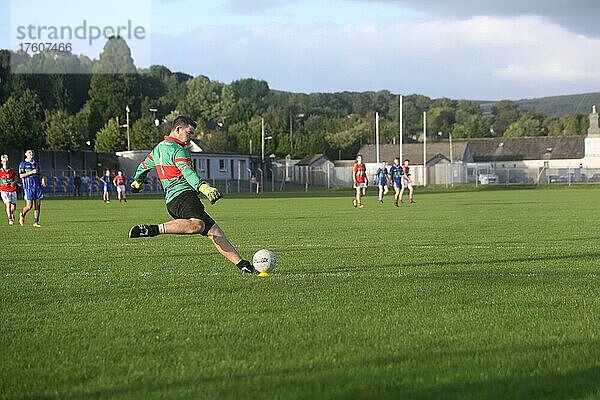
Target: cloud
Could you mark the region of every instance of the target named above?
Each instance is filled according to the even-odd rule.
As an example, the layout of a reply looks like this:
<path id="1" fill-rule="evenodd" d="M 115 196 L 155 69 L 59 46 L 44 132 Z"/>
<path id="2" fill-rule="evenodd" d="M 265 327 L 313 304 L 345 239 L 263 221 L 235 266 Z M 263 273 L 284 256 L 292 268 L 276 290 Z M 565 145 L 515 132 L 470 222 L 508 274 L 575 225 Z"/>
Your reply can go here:
<path id="1" fill-rule="evenodd" d="M 467 19 L 478 16 L 514 17 L 519 16 L 538 16 L 563 26 L 569 30 L 600 38 L 600 25 L 597 18 L 600 14 L 600 0 L 573 0 L 569 1 L 559 0 L 457 0 L 453 1 L 441 0 L 358 0 L 373 3 L 395 3 L 399 6 L 418 10 L 436 18 L 450 18 Z"/>
<path id="2" fill-rule="evenodd" d="M 281 6 L 287 4 L 297 1 L 298 0 L 254 0 L 250 1 L 246 0 L 228 0 L 223 6 L 224 10 L 234 13 L 245 14 L 256 14 L 264 12 L 268 10 L 276 8 Z"/>
<path id="3" fill-rule="evenodd" d="M 273 88 L 301 92 L 387 89 L 397 93 L 420 93 L 435 97 L 482 99 L 518 98 L 595 91 L 594 82 L 600 62 L 600 41 L 573 33 L 540 17 L 475 17 L 464 20 L 437 19 L 391 23 L 381 22 L 366 22 L 351 24 L 317 24 L 289 25 L 273 24 L 250 27 L 206 27 L 182 37 L 157 39 L 160 47 L 171 48 L 177 43 L 187 43 L 188 56 L 177 66 L 168 58 L 158 61 L 172 68 L 195 74 L 202 74 L 224 82 L 246 77 L 265 79 Z"/>

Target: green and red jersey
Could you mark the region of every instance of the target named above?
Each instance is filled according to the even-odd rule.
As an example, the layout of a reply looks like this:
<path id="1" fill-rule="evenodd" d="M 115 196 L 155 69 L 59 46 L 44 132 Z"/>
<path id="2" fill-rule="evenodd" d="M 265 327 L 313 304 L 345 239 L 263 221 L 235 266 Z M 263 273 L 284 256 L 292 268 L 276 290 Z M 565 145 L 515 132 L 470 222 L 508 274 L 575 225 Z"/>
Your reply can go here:
<path id="1" fill-rule="evenodd" d="M 152 168 L 155 168 L 165 192 L 166 204 L 183 192 L 192 190 L 197 192 L 200 185 L 204 182 L 197 174 L 193 168 L 189 151 L 186 147 L 184 142 L 170 136 L 165 136 L 163 141 L 158 144 L 138 167 L 134 179 L 139 183 L 145 182 L 145 178 Z"/>
<path id="2" fill-rule="evenodd" d="M 12 192 L 16 190 L 16 174 L 15 170 L 9 168 L 6 172 L 3 168 L 0 168 L 0 190 L 7 192 Z"/>

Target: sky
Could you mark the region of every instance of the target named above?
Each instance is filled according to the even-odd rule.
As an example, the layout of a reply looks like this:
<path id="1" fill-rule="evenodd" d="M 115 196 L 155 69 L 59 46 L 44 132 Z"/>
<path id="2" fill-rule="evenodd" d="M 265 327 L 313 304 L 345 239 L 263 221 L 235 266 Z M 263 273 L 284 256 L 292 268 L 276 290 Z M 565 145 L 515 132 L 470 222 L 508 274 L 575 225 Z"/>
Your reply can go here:
<path id="1" fill-rule="evenodd" d="M 123 25 L 129 21 L 145 30 L 143 39 L 128 41 L 137 67 L 157 64 L 195 76 L 200 74 L 224 83 L 249 77 L 266 80 L 272 89 L 304 93 L 350 91 L 388 90 L 396 94 L 422 94 L 430 97 L 479 100 L 519 99 L 600 91 L 600 0 L 455 0 L 206 0 L 110 0 L 96 1 L 55 0 L 51 2 L 39 0 L 0 0 L 0 48 L 16 48 L 24 40 L 16 38 L 17 27 L 30 25 L 80 26 L 84 18 L 88 25 L 101 27 Z M 90 43 L 80 39 L 75 51 L 97 59 L 104 42 L 100 39 Z"/>

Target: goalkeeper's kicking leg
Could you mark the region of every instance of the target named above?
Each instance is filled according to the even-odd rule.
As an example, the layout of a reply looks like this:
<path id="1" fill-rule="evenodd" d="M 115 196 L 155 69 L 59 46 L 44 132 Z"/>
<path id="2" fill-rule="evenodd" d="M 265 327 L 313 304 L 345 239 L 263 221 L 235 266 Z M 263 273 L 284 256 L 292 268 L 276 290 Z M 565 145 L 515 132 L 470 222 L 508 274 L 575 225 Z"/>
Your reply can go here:
<path id="1" fill-rule="evenodd" d="M 208 237 L 212 242 L 216 249 L 227 259 L 239 268 L 242 273 L 254 273 L 256 272 L 250 262 L 242 258 L 238 252 L 226 237 L 222 230 L 210 216 L 206 213 L 202 204 L 196 195 L 191 192 L 185 192 L 173 201 L 167 204 L 167 209 L 170 215 L 176 219 L 157 225 L 136 225 L 131 228 L 129 234 L 129 238 L 150 237 L 157 236 L 163 234 L 199 234 Z"/>
<path id="2" fill-rule="evenodd" d="M 235 265 L 244 273 L 255 273 L 254 269 L 250 262 L 242 258 L 235 248 L 229 241 L 220 227 L 215 223 L 205 232 L 206 223 L 199 219 L 192 218 L 190 219 L 176 219 L 157 225 L 137 225 L 131 228 L 129 238 L 157 236 L 163 234 L 201 234 L 208 237 L 219 252 L 223 256 Z"/>

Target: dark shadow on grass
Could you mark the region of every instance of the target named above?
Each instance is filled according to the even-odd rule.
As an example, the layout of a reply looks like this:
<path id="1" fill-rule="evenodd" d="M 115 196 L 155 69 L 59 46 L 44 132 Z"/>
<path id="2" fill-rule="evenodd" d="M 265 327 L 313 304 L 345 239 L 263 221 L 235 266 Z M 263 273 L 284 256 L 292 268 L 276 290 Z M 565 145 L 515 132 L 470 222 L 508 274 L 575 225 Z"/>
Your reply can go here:
<path id="1" fill-rule="evenodd" d="M 481 382 L 467 382 L 435 386 L 431 388 L 406 392 L 406 395 L 411 398 L 422 399 L 490 399 L 494 398 L 503 399 L 564 399 L 583 398 L 600 395 L 600 366 L 594 366 L 589 368 L 572 371 L 561 374 L 556 373 L 538 376 L 489 380 Z"/>
<path id="2" fill-rule="evenodd" d="M 557 255 L 550 255 L 527 257 L 513 257 L 489 259 L 471 260 L 453 260 L 449 261 L 445 260 L 436 261 L 414 262 L 404 262 L 400 264 L 392 265 L 387 266 L 404 267 L 425 267 L 429 266 L 440 267 L 457 265 L 461 266 L 468 265 L 503 265 L 507 263 L 554 261 L 567 261 L 571 262 L 575 260 L 595 259 L 600 260 L 600 252 L 590 252 L 588 253 Z"/>
<path id="3" fill-rule="evenodd" d="M 439 267 L 441 272 L 449 272 L 441 268 L 452 266 L 494 266 L 499 265 L 503 266 L 507 263 L 538 262 L 549 261 L 567 261 L 571 263 L 576 260 L 600 260 L 600 252 L 590 252 L 588 253 L 557 255 L 549 255 L 529 257 L 511 257 L 491 259 L 480 259 L 476 260 L 470 259 L 457 260 L 411 261 L 404 258 L 397 263 L 387 264 L 353 266 L 343 265 L 331 265 L 326 270 L 322 269 L 309 271 L 311 275 L 328 275 L 334 273 L 345 272 L 352 273 L 379 270 L 384 270 L 392 268 L 398 269 L 399 268 L 410 270 L 417 269 L 423 267 Z M 285 275 L 305 275 L 308 271 L 296 271 L 292 269 L 287 269 Z M 294 249 L 295 252 L 313 252 L 315 249 Z M 572 271 L 579 273 L 588 273 L 588 271 Z M 354 247 L 348 249 L 360 251 Z M 343 246 L 336 249 L 344 248 Z"/>
<path id="4" fill-rule="evenodd" d="M 522 246 L 526 244 L 523 240 L 519 239 L 511 240 L 504 240 L 494 239 L 494 242 L 486 241 L 462 241 L 431 243 L 433 244 L 437 244 L 441 246 L 482 246 L 497 247 L 501 245 L 511 246 L 512 245 L 520 245 Z M 600 242 L 600 237 L 593 236 L 595 237 L 580 237 L 560 238 L 560 242 L 584 242 L 595 241 Z M 556 244 L 556 236 L 548 237 L 543 241 L 536 241 L 540 243 L 546 242 L 552 244 Z"/>
<path id="5" fill-rule="evenodd" d="M 107 224 L 116 222 L 120 222 L 123 220 L 119 218 L 104 218 L 104 217 L 101 219 L 90 220 L 72 219 L 67 219 L 61 220 L 61 224 Z M 127 233 L 128 232 L 125 232 L 125 237 Z"/>
<path id="6" fill-rule="evenodd" d="M 594 397 L 600 395 L 600 365 L 595 365 L 575 370 L 526 376 L 522 370 L 511 375 L 509 367 L 508 377 L 474 378 L 455 378 L 451 383 L 435 384 L 435 376 L 456 376 L 452 365 L 487 354 L 493 356 L 507 353 L 518 354 L 530 352 L 545 352 L 547 346 L 524 346 L 476 351 L 468 350 L 380 356 L 375 356 L 358 361 L 338 361 L 334 364 L 326 363 L 310 366 L 286 367 L 275 370 L 245 370 L 225 376 L 212 377 L 204 376 L 199 370 L 197 377 L 165 382 L 148 376 L 142 381 L 91 390 L 77 389 L 56 394 L 42 396 L 22 395 L 16 399 L 42 399 L 55 400 L 69 398 L 87 399 L 108 398 L 170 398 L 167 396 L 198 398 L 209 393 L 220 398 L 262 398 L 281 397 L 286 391 L 291 398 L 355 399 L 498 399 L 564 399 Z M 424 382 L 409 384 L 402 383 L 411 377 L 419 376 L 423 373 L 418 370 L 402 374 L 407 364 L 424 359 L 429 366 L 437 359 L 451 362 L 444 367 L 431 372 Z M 360 370 L 365 371 L 359 380 L 352 380 L 351 373 L 360 374 Z M 387 374 L 381 375 L 383 366 L 392 367 Z M 469 376 L 478 377 L 478 371 L 470 371 Z M 584 346 L 590 343 L 572 343 L 574 346 Z M 257 384 L 257 382 L 267 382 L 266 386 Z M 534 353 L 528 358 L 540 357 Z M 230 382 L 230 386 L 224 386 L 223 382 Z"/>

